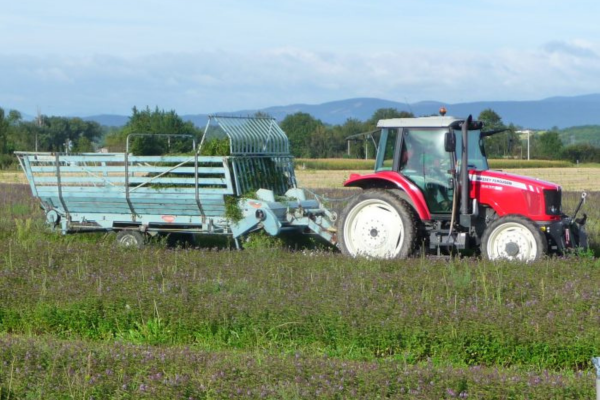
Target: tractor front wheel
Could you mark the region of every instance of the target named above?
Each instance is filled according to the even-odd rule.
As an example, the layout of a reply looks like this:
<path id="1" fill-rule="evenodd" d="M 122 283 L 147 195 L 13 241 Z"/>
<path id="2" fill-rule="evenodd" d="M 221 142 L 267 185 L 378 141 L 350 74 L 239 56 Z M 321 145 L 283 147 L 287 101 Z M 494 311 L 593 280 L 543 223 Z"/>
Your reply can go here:
<path id="1" fill-rule="evenodd" d="M 417 217 L 411 206 L 390 191 L 382 190 L 366 190 L 353 198 L 343 210 L 338 222 L 338 245 L 343 254 L 353 257 L 359 256 L 378 259 L 406 258 L 414 253 L 418 237 L 418 228 Z"/>
<path id="2" fill-rule="evenodd" d="M 491 260 L 511 260 L 527 262 L 532 262 L 537 260 L 547 253 L 548 245 L 543 233 L 532 221 L 524 217 L 515 215 L 509 215 L 500 218 L 491 223 L 486 229 L 482 238 L 482 252 L 484 257 Z"/>

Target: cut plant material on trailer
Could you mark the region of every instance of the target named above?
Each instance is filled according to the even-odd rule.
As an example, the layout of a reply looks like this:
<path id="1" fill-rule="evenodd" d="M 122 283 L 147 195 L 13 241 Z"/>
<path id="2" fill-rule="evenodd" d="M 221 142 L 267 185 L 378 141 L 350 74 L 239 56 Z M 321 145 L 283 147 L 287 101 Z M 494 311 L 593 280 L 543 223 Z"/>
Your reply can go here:
<path id="1" fill-rule="evenodd" d="M 318 201 L 306 198 L 305 193 L 297 187 L 287 136 L 272 118 L 246 118 L 211 116 L 200 147 L 212 140 L 227 139 L 230 147 L 228 156 L 202 156 L 191 138 L 193 153 L 188 156 L 136 156 L 129 153 L 129 136 L 125 153 L 96 153 L 76 154 L 16 152 L 34 196 L 39 198 L 48 224 L 64 233 L 116 230 L 119 244 L 141 247 L 148 237 L 161 233 L 206 234 L 231 235 L 239 247 L 239 237 L 261 229 L 273 236 L 286 231 L 317 234 L 330 242 L 335 242 L 334 227 L 335 216 L 320 205 Z"/>

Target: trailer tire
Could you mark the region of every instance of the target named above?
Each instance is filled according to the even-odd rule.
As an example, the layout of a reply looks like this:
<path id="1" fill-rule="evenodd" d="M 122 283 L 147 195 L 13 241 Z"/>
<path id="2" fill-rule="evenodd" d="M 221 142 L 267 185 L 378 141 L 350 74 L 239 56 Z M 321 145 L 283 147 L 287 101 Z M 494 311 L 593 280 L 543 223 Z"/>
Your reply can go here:
<path id="1" fill-rule="evenodd" d="M 367 258 L 382 259 L 406 258 L 412 255 L 415 251 L 418 239 L 418 218 L 412 207 L 404 200 L 389 190 L 375 189 L 366 190 L 352 198 L 342 212 L 338 222 L 338 246 L 343 254 L 353 257 L 362 256 Z"/>
<path id="2" fill-rule="evenodd" d="M 139 231 L 135 230 L 122 230 L 117 233 L 116 243 L 119 247 L 128 248 L 136 248 L 140 249 L 144 247 L 145 243 L 145 238 L 143 234 Z"/>
<path id="3" fill-rule="evenodd" d="M 495 220 L 486 228 L 482 237 L 482 253 L 485 258 L 491 260 L 503 260 L 532 262 L 538 260 L 546 254 L 548 250 L 548 245 L 545 236 L 534 222 L 522 216 L 516 215 L 508 215 Z"/>

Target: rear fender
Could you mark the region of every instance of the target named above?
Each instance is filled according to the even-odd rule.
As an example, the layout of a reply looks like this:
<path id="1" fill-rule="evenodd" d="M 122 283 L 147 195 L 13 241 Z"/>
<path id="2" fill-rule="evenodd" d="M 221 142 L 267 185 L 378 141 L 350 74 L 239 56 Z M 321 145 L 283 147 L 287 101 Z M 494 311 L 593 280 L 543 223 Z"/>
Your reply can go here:
<path id="1" fill-rule="evenodd" d="M 351 174 L 349 179 L 344 184 L 345 187 L 358 187 L 364 190 L 369 189 L 388 189 L 401 191 L 399 195 L 411 204 L 419 216 L 421 220 L 426 221 L 431 220 L 431 215 L 422 192 L 416 185 L 397 173 L 384 171 L 378 173 L 363 175 L 355 174 Z"/>

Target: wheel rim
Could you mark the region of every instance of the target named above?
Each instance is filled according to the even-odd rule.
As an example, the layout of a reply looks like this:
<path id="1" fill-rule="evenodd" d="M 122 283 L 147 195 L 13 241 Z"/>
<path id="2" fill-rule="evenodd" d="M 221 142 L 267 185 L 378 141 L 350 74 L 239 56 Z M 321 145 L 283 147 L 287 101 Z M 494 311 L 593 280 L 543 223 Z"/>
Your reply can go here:
<path id="1" fill-rule="evenodd" d="M 390 205 L 386 202 L 380 200 L 372 199 L 361 202 L 355 206 L 348 215 L 344 228 L 345 245 L 350 254 L 354 256 L 363 256 L 371 258 L 394 258 L 401 250 L 404 239 L 404 225 L 398 212 Z"/>
<path id="2" fill-rule="evenodd" d="M 539 250 L 533 233 L 526 227 L 518 223 L 506 223 L 497 227 L 491 234 L 487 246 L 487 252 L 490 259 L 501 259 L 525 261 L 531 261 L 536 259 Z"/>
<path id="3" fill-rule="evenodd" d="M 134 247 L 138 246 L 138 242 L 136 238 L 132 235 L 131 234 L 127 234 L 122 236 L 119 240 L 119 244 L 124 247 Z"/>

